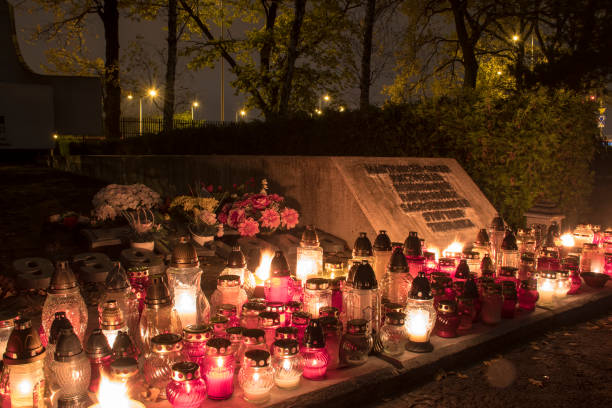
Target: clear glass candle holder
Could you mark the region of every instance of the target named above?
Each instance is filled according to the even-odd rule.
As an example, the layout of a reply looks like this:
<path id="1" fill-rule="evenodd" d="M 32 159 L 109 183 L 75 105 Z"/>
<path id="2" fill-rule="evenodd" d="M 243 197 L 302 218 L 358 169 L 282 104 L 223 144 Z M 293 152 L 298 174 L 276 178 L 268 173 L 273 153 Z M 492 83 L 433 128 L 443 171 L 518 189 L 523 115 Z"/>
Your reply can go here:
<path id="1" fill-rule="evenodd" d="M 154 336 L 151 340 L 151 353 L 145 358 L 143 370 L 145 379 L 148 384 L 160 390 L 160 398 L 166 399 L 166 387 L 170 381 L 172 376 L 172 366 L 177 363 L 184 361 L 186 357 L 182 350 L 184 346 L 180 335 L 169 333 Z"/>
<path id="2" fill-rule="evenodd" d="M 238 381 L 243 391 L 243 397 L 246 401 L 257 404 L 263 403 L 270 399 L 270 392 L 274 385 L 274 370 L 270 363 L 270 352 L 263 350 L 250 350 L 245 353 L 244 362 L 238 374 Z"/>
<path id="3" fill-rule="evenodd" d="M 91 370 L 90 364 L 86 354 L 83 350 L 80 341 L 72 329 L 63 329 L 59 337 L 52 365 L 52 370 L 54 374 L 54 378 L 60 390 L 59 395 L 59 399 L 69 399 L 81 396 L 85 396 L 90 382 Z"/>
<path id="4" fill-rule="evenodd" d="M 329 286 L 329 280 L 322 278 L 312 278 L 307 280 L 304 287 L 303 310 L 311 314 L 313 318 L 319 318 L 319 309 L 323 307 L 328 307 L 332 305 L 332 291 Z"/>
<path id="5" fill-rule="evenodd" d="M 429 340 L 436 320 L 436 310 L 434 306 L 434 301 L 428 282 L 426 285 L 419 279 L 417 283 L 413 282 L 413 287 L 405 308 L 405 326 L 408 336 L 408 341 L 406 344 L 406 350 L 414 352 L 431 352 L 433 349 Z M 418 277 L 426 280 L 424 275 Z"/>
<path id="6" fill-rule="evenodd" d="M 172 365 L 172 379 L 168 384 L 166 388 L 166 393 L 169 403 L 175 408 L 199 408 L 206 398 L 206 386 L 204 380 L 200 378 L 199 367 L 196 363 L 190 362 L 179 362 Z"/>
<path id="7" fill-rule="evenodd" d="M 267 309 L 266 308 L 265 304 L 251 301 L 244 304 L 241 312 L 240 319 L 240 326 L 246 329 L 256 329 L 260 327 L 260 323 L 259 314 Z"/>
<path id="8" fill-rule="evenodd" d="M 570 271 L 566 270 L 558 270 L 557 273 L 557 282 L 556 295 L 559 299 L 567 295 L 572 287 L 572 283 L 570 275 Z"/>
<path id="9" fill-rule="evenodd" d="M 141 315 L 139 324 L 140 344 L 143 352 L 150 350 L 150 339 L 157 335 L 167 333 L 173 333 L 177 334 L 181 333 L 183 327 L 178 314 L 172 303 L 167 286 L 161 277 L 153 277 L 147 290 L 144 300 L 144 308 Z"/>
<path id="10" fill-rule="evenodd" d="M 374 344 L 372 336 L 367 327 L 367 321 L 364 319 L 354 319 L 347 322 L 347 331 L 342 337 L 339 348 L 339 355 L 341 364 L 352 366 L 356 366 L 364 364 L 367 360 L 368 356 L 372 349 Z"/>
<path id="11" fill-rule="evenodd" d="M 404 324 L 405 314 L 398 312 L 388 312 L 385 318 L 385 322 L 381 328 L 380 333 L 380 339 L 382 344 L 383 352 L 384 353 L 390 356 L 398 356 L 403 354 L 405 350 L 405 346 L 407 339 L 407 333 Z"/>
<path id="12" fill-rule="evenodd" d="M 243 304 L 248 301 L 247 293 L 240 285 L 241 281 L 239 275 L 223 275 L 218 277 L 217 282 L 217 287 L 211 296 L 212 315 L 218 314 L 221 305 L 226 304 L 231 304 L 235 306 L 238 314 L 240 314 Z"/>
<path id="13" fill-rule="evenodd" d="M 538 293 L 539 294 L 538 305 L 548 307 L 555 307 L 557 302 L 557 271 L 548 270 L 544 271 L 538 271 L 537 283 Z"/>
<path id="14" fill-rule="evenodd" d="M 303 359 L 299 352 L 299 345 L 297 340 L 287 339 L 282 339 L 274 342 L 273 347 L 272 367 L 274 368 L 274 382 L 279 388 L 289 390 L 298 388 L 299 386 L 303 371 Z"/>
<path id="15" fill-rule="evenodd" d="M 265 331 L 261 329 L 244 329 L 242 333 L 243 337 L 242 343 L 240 346 L 236 355 L 237 365 L 242 365 L 244 362 L 244 357 L 246 352 L 252 350 L 264 350 L 269 351 L 270 348 L 266 345 L 265 336 Z"/>
<path id="16" fill-rule="evenodd" d="M 323 249 L 319 244 L 319 240 L 314 226 L 310 225 L 306 227 L 299 245 L 296 250 L 297 255 L 296 268 L 296 277 L 299 281 L 304 282 L 310 278 L 323 275 Z"/>
<path id="17" fill-rule="evenodd" d="M 102 293 L 99 299 L 98 310 L 99 320 L 103 321 L 103 310 L 108 301 L 115 301 L 122 314 L 125 325 L 130 334 L 137 336 L 140 315 L 138 309 L 139 302 L 131 287 L 126 273 L 123 267 L 117 261 L 107 276 Z"/>

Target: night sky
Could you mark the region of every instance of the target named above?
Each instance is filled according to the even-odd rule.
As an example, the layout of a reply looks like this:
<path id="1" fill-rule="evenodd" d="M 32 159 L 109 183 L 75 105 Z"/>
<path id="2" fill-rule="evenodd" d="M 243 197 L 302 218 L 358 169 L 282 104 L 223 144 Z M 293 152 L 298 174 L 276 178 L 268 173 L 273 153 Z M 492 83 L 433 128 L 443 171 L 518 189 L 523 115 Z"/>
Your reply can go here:
<path id="1" fill-rule="evenodd" d="M 220 68 L 191 71 L 186 68 L 187 58 L 179 56 L 179 62 L 177 68 L 177 113 L 189 111 L 191 101 L 196 100 L 200 103 L 196 112 L 196 119 L 220 120 Z M 45 63 L 44 50 L 52 45 L 42 41 L 32 43 L 30 39 L 36 26 L 50 21 L 51 15 L 39 11 L 28 13 L 28 9 L 33 2 L 25 1 L 9 0 L 15 7 L 16 30 L 21 51 L 27 64 L 36 72 L 44 73 L 41 64 Z M 125 54 L 130 42 L 141 41 L 144 48 L 154 56 L 166 46 L 165 17 L 154 21 L 135 21 L 122 16 L 120 23 L 121 63 L 125 65 Z M 88 24 L 90 36 L 85 40 L 92 57 L 104 58 L 104 45 L 102 27 L 98 16 L 89 16 Z M 234 89 L 228 84 L 234 77 L 226 68 L 225 83 L 225 121 L 235 120 L 235 113 L 241 109 L 245 100 L 244 95 L 234 95 Z M 372 85 L 371 98 L 373 104 L 380 104 L 385 100 L 381 93 L 383 82 L 390 83 L 392 79 L 392 63 L 381 78 L 385 78 Z M 143 78 L 152 77 L 151 81 L 161 94 L 165 70 L 162 59 L 158 55 L 158 72 L 157 79 L 149 73 L 143 72 Z M 138 113 L 138 104 L 136 100 L 130 102 L 124 99 L 123 115 L 136 117 Z M 161 115 L 161 99 L 156 106 L 147 101 L 143 103 L 144 115 Z M 343 97 L 349 107 L 355 107 L 358 100 L 358 89 L 351 89 Z M 239 30 L 234 28 L 231 33 L 238 38 Z M 252 111 L 249 118 L 256 116 Z M 97 32 L 99 36 L 92 35 Z"/>

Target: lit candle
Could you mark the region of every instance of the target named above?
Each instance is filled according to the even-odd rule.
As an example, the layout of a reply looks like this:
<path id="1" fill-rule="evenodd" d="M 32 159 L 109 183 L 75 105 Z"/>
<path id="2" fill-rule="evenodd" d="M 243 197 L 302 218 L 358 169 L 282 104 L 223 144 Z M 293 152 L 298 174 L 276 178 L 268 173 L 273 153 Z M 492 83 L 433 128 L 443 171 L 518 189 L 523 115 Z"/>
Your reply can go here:
<path id="1" fill-rule="evenodd" d="M 98 394 L 98 404 L 93 405 L 89 408 L 145 408 L 145 405 L 135 400 L 130 399 L 127 395 L 126 384 L 122 382 L 111 381 L 107 377 L 103 376 L 100 383 L 100 388 Z"/>
<path id="2" fill-rule="evenodd" d="M 292 285 L 289 267 L 282 251 L 276 251 L 274 258 L 272 260 L 270 270 L 270 277 L 265 282 L 265 297 L 267 302 L 277 302 L 286 303 L 292 300 Z"/>
<path id="3" fill-rule="evenodd" d="M 429 315 L 426 311 L 422 310 L 416 310 L 411 313 L 408 322 L 407 330 L 408 332 L 409 340 L 415 342 L 426 342 L 428 339 L 428 333 L 427 326 Z"/>
<path id="4" fill-rule="evenodd" d="M 179 315 L 181 322 L 184 326 L 197 324 L 196 288 L 174 288 L 174 296 L 175 308 Z"/>
<path id="5" fill-rule="evenodd" d="M 538 304 L 541 305 L 550 306 L 554 305 L 556 298 L 556 291 L 557 287 L 556 276 L 556 271 L 540 271 L 537 281 L 537 286 L 539 295 Z"/>
<path id="6" fill-rule="evenodd" d="M 289 339 L 282 339 L 274 342 L 273 347 L 273 354 L 272 365 L 274 369 L 274 382 L 279 388 L 286 389 L 294 389 L 298 387 L 301 379 L 303 368 L 303 360 L 299 352 L 299 344 L 297 340 Z"/>
<path id="7" fill-rule="evenodd" d="M 436 311 L 434 305 L 434 300 L 429 282 L 422 271 L 414 280 L 410 292 L 405 309 L 406 317 L 404 324 L 407 332 L 409 341 L 406 345 L 407 350 L 415 352 L 430 352 L 433 348 L 429 340 L 436 318 Z"/>
<path id="8" fill-rule="evenodd" d="M 270 364 L 270 353 L 265 350 L 250 350 L 245 353 L 244 363 L 239 373 L 238 377 L 239 383 L 243 390 L 245 399 L 250 402 L 255 403 L 262 403 L 268 400 L 270 396 L 270 391 L 274 385 L 273 377 L 274 375 L 274 370 Z"/>
<path id="9" fill-rule="evenodd" d="M 204 374 L 208 396 L 210 399 L 221 400 L 229 398 L 233 392 L 234 360 L 230 341 L 223 338 L 215 338 L 207 342 L 207 355 L 204 364 L 205 365 Z"/>

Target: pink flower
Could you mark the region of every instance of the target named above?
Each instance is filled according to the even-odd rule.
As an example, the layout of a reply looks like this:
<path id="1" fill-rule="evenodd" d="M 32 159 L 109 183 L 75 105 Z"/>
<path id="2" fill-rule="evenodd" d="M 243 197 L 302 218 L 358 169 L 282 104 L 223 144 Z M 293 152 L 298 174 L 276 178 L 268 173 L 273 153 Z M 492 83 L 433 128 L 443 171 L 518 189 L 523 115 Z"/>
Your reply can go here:
<path id="1" fill-rule="evenodd" d="M 232 209 L 229 213 L 228 218 L 228 222 L 227 222 L 230 227 L 235 228 L 239 226 L 245 219 L 245 211 L 242 209 Z"/>
<path id="2" fill-rule="evenodd" d="M 261 217 L 260 222 L 261 220 L 261 226 L 266 228 L 275 229 L 279 227 L 281 221 L 279 213 L 275 210 L 270 208 L 264 210 Z"/>
<path id="3" fill-rule="evenodd" d="M 268 207 L 271 203 L 270 199 L 267 195 L 257 194 L 251 197 L 250 201 L 254 209 L 258 210 L 262 210 Z"/>
<path id="4" fill-rule="evenodd" d="M 218 222 L 222 224 L 224 224 L 227 222 L 228 218 L 228 214 L 224 212 L 221 212 L 217 217 Z"/>
<path id="5" fill-rule="evenodd" d="M 255 236 L 258 232 L 259 234 L 259 223 L 252 218 L 250 217 L 245 220 L 238 225 L 238 230 L 241 236 L 250 236 L 248 237 Z"/>
<path id="6" fill-rule="evenodd" d="M 210 193 L 212 193 L 214 188 L 212 184 L 208 186 L 207 185 L 206 190 Z"/>
<path id="7" fill-rule="evenodd" d="M 293 228 L 298 224 L 299 220 L 299 214 L 296 210 L 289 208 L 285 208 L 281 213 L 281 219 L 282 225 L 288 229 L 292 229 Z"/>
<path id="8" fill-rule="evenodd" d="M 283 197 L 278 195 L 279 194 L 271 194 L 267 197 L 273 202 L 281 202 L 285 199 Z"/>

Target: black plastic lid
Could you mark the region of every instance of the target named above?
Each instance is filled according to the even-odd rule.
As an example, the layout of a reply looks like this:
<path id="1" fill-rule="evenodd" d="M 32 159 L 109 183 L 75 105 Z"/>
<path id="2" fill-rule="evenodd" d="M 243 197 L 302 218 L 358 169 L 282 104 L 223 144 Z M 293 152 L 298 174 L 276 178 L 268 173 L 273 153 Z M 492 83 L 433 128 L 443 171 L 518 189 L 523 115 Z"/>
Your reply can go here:
<path id="1" fill-rule="evenodd" d="M 490 258 L 489 254 L 485 254 L 481 262 L 481 272 L 482 270 L 484 274 L 485 271 L 494 271 L 493 263 L 491 258 Z"/>
<path id="2" fill-rule="evenodd" d="M 109 272 L 105 281 L 105 289 L 107 290 L 114 291 L 123 290 L 131 286 L 130 285 L 126 272 L 119 262 L 113 262 L 113 266 L 110 272 Z"/>
<path id="3" fill-rule="evenodd" d="M 410 271 L 408 265 L 405 255 L 404 255 L 402 247 L 399 246 L 394 248 L 389 261 L 388 270 L 395 273 L 402 273 Z"/>
<path id="4" fill-rule="evenodd" d="M 428 300 L 433 298 L 429 281 L 426 277 L 424 272 L 419 272 L 416 278 L 413 280 L 411 289 L 410 298 L 418 300 Z"/>
<path id="5" fill-rule="evenodd" d="M 400 312 L 387 312 L 385 316 L 385 322 L 389 324 L 390 325 L 396 326 L 400 326 L 404 325 L 405 318 L 405 314 Z"/>
<path id="6" fill-rule="evenodd" d="M 347 333 L 354 334 L 366 334 L 367 330 L 367 320 L 363 319 L 352 319 L 347 322 Z"/>
<path id="7" fill-rule="evenodd" d="M 287 261 L 282 251 L 276 251 L 274 256 L 271 262 L 270 271 L 270 277 L 281 277 L 290 276 L 291 274 Z"/>
<path id="8" fill-rule="evenodd" d="M 130 337 L 125 331 L 119 331 L 119 332 L 112 347 L 112 351 L 116 358 L 123 357 L 133 357 L 138 354 Z"/>
<path id="9" fill-rule="evenodd" d="M 470 270 L 466 260 L 462 259 L 457 267 L 455 274 L 455 278 L 460 279 L 466 279 L 470 277 Z"/>
<path id="10" fill-rule="evenodd" d="M 145 303 L 148 307 L 152 308 L 159 307 L 172 304 L 172 301 L 170 295 L 169 290 L 164 280 L 161 276 L 153 276 L 149 278 L 149 284 L 146 289 Z"/>
<path id="11" fill-rule="evenodd" d="M 87 341 L 85 349 L 86 352 L 90 358 L 100 358 L 105 357 L 111 354 L 112 352 L 107 339 L 100 329 L 94 329 Z"/>
<path id="12" fill-rule="evenodd" d="M 245 366 L 256 367 L 266 367 L 270 365 L 270 352 L 263 350 L 258 349 L 254 349 L 245 352 L 244 358 L 244 362 Z"/>
<path id="13" fill-rule="evenodd" d="M 501 218 L 503 217 L 497 216 L 493 218 L 491 226 L 493 230 L 498 231 L 504 231 L 505 229 L 505 225 L 503 219 Z"/>
<path id="14" fill-rule="evenodd" d="M 360 256 L 365 257 L 373 255 L 373 250 L 371 242 L 367 236 L 367 232 L 360 232 L 359 235 L 354 244 L 353 251 L 353 256 Z"/>
<path id="15" fill-rule="evenodd" d="M 486 229 L 485 230 L 484 228 L 479 230 L 475 243 L 482 246 L 487 245 L 490 243 L 490 239 Z"/>
<path id="16" fill-rule="evenodd" d="M 349 269 L 346 281 L 346 284 L 351 285 L 352 285 L 358 268 L 361 263 L 355 260 Z"/>
<path id="17" fill-rule="evenodd" d="M 306 329 L 304 334 L 303 343 L 305 347 L 316 348 L 325 348 L 325 339 L 323 330 L 321 325 L 318 319 L 311 319 Z"/>
<path id="18" fill-rule="evenodd" d="M 479 293 L 477 285 L 473 277 L 470 275 L 466 281 L 464 286 L 463 293 L 462 295 L 467 298 L 475 299 L 479 297 Z"/>
<path id="19" fill-rule="evenodd" d="M 410 231 L 409 234 L 404 243 L 404 254 L 407 256 L 417 257 L 418 256 L 422 256 L 422 249 L 421 242 L 416 231 Z"/>
<path id="20" fill-rule="evenodd" d="M 56 344 L 61 331 L 61 330 L 66 329 L 74 329 L 71 323 L 66 316 L 66 314 L 63 310 L 55 313 L 53 321 L 50 328 L 49 333 L 48 344 Z"/>
<path id="21" fill-rule="evenodd" d="M 78 290 L 78 286 L 76 278 L 72 270 L 69 265 L 68 261 L 63 260 L 57 262 L 53 273 L 51 279 L 50 285 L 48 291 L 50 293 L 60 294 L 61 293 L 71 292 Z"/>
<path id="22" fill-rule="evenodd" d="M 375 273 L 372 267 L 367 261 L 363 261 L 359 266 L 355 275 L 353 283 L 353 288 L 358 290 L 369 289 L 378 289 L 378 283 L 376 279 Z"/>
<path id="23" fill-rule="evenodd" d="M 74 332 L 72 328 L 61 329 L 57 342 L 57 344 L 54 355 L 54 360 L 61 362 L 68 362 L 80 356 L 83 351 L 81 343 L 79 339 Z"/>
<path id="24" fill-rule="evenodd" d="M 292 324 L 303 325 L 308 324 L 309 321 L 311 317 L 310 313 L 303 311 L 297 311 L 299 312 L 294 312 L 292 315 Z"/>
<path id="25" fill-rule="evenodd" d="M 380 230 L 379 233 L 376 238 L 373 245 L 373 249 L 377 251 L 390 251 L 392 250 L 392 246 L 391 241 L 385 230 Z"/>
<path id="26" fill-rule="evenodd" d="M 298 333 L 298 329 L 294 327 L 288 326 L 284 327 L 278 327 L 275 331 L 275 338 L 276 340 L 281 339 L 297 339 Z"/>
<path id="27" fill-rule="evenodd" d="M 245 340 L 248 339 L 255 339 L 259 340 L 264 341 L 265 337 L 265 331 L 261 329 L 244 329 L 243 332 L 243 336 Z"/>
<path id="28" fill-rule="evenodd" d="M 239 245 L 234 245 L 228 257 L 227 261 L 226 266 L 230 268 L 243 268 L 247 265 L 245 257 Z"/>
<path id="29" fill-rule="evenodd" d="M 279 339 L 274 342 L 272 346 L 273 351 L 274 355 L 281 356 L 293 356 L 299 354 L 299 341 L 292 339 Z"/>
<path id="30" fill-rule="evenodd" d="M 507 230 L 504 238 L 501 245 L 501 249 L 504 250 L 518 250 L 518 247 L 516 238 L 514 234 L 511 230 Z"/>

